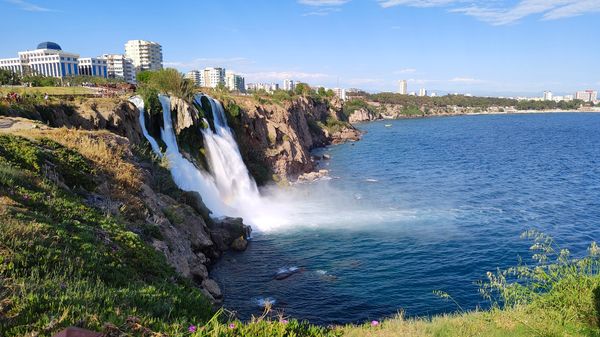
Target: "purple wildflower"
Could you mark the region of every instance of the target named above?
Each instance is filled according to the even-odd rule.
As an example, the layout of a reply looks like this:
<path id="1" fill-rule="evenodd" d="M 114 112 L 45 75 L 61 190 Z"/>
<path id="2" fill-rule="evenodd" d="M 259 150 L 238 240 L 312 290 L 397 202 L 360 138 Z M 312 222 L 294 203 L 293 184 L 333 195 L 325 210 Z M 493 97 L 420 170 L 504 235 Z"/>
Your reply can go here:
<path id="1" fill-rule="evenodd" d="M 379 326 L 380 323 L 378 322 L 380 321 L 374 320 L 370 323 L 372 324 L 370 325 L 374 327 Z"/>
<path id="2" fill-rule="evenodd" d="M 196 326 L 192 325 L 190 325 L 188 329 L 189 332 L 191 333 L 196 332 Z"/>

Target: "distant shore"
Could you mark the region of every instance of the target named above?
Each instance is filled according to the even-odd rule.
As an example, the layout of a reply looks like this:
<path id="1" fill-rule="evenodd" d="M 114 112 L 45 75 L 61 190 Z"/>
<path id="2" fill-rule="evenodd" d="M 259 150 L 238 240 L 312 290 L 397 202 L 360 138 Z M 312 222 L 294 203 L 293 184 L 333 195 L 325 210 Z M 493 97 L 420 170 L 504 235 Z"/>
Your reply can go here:
<path id="1" fill-rule="evenodd" d="M 533 114 L 556 113 L 600 113 L 600 108 L 590 108 L 592 109 L 580 110 L 567 110 L 563 109 L 541 110 L 520 110 L 498 111 L 469 112 L 443 113 L 432 114 L 412 115 L 400 115 L 392 117 L 388 116 L 381 116 L 381 118 L 368 121 L 361 121 L 353 124 L 358 124 L 376 121 L 385 120 L 393 120 L 408 119 L 423 118 L 440 117 L 461 116 L 484 115 L 498 115 L 521 114 Z"/>

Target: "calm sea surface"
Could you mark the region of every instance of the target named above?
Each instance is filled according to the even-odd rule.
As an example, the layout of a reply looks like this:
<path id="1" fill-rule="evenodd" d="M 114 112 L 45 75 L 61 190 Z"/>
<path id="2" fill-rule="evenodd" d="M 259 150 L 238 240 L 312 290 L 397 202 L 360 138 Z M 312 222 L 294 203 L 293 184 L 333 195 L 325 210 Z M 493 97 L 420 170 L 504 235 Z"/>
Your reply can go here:
<path id="1" fill-rule="evenodd" d="M 591 241 L 600 241 L 600 114 L 563 114 L 484 115 L 375 122 L 358 126 L 366 132 L 362 141 L 321 150 L 332 158 L 323 164 L 333 179 L 301 187 L 305 195 L 314 195 L 319 213 L 329 215 L 327 221 L 320 222 L 307 213 L 305 226 L 289 227 L 265 233 L 256 233 L 245 253 L 227 253 L 210 273 L 220 284 L 225 295 L 225 307 L 235 311 L 242 318 L 260 314 L 262 301 L 268 299 L 275 302 L 274 308 L 290 316 L 320 324 L 358 322 L 390 316 L 402 310 L 410 316 L 457 311 L 456 305 L 435 296 L 432 292 L 437 289 L 447 292 L 466 310 L 488 305 L 478 294 L 477 280 L 484 280 L 485 272 L 517 264 L 519 256 L 528 258 L 530 242 L 520 239 L 520 233 L 533 227 L 552 235 L 563 247 L 568 248 L 576 255 L 582 255 Z M 301 271 L 284 280 L 274 280 L 273 275 L 281 267 L 299 266 Z"/>

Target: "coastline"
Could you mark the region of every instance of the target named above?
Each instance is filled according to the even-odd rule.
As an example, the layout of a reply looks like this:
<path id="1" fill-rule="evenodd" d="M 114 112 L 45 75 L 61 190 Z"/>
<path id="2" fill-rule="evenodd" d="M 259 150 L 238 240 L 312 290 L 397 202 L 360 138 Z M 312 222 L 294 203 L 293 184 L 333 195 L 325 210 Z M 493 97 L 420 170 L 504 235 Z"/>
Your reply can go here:
<path id="1" fill-rule="evenodd" d="M 498 111 L 494 111 L 459 113 L 444 113 L 434 114 L 412 115 L 400 115 L 395 117 L 385 116 L 381 116 L 381 118 L 361 121 L 350 123 L 353 125 L 359 125 L 365 123 L 380 121 L 387 121 L 409 119 L 444 117 L 467 116 L 490 115 L 505 115 L 528 114 L 544 114 L 567 113 L 600 113 L 600 108 L 590 108 L 592 109 L 579 110 L 581 109 L 573 110 L 556 109 L 548 110 L 524 110 Z"/>

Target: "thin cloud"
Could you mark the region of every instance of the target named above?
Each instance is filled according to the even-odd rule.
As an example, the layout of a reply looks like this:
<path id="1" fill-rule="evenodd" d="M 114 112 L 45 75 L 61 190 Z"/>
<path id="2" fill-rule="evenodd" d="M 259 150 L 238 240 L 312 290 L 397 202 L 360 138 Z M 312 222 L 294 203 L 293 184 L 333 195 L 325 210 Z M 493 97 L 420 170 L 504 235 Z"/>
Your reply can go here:
<path id="1" fill-rule="evenodd" d="M 422 7 L 449 7 L 449 11 L 455 13 L 460 13 L 497 26 L 511 24 L 533 15 L 540 15 L 542 20 L 553 20 L 600 12 L 600 0 L 520 0 L 517 4 L 513 5 L 505 1 L 492 1 L 474 0 L 470 1 L 462 0 L 377 0 L 381 7 L 386 8 L 397 6 Z M 470 3 L 465 8 L 464 3 Z"/>
<path id="2" fill-rule="evenodd" d="M 231 58 L 223 57 L 224 58 L 219 57 L 215 58 L 197 58 L 192 60 L 186 61 L 167 61 L 163 63 L 167 67 L 173 67 L 181 69 L 201 69 L 207 67 L 213 66 L 217 66 L 228 67 L 233 65 L 248 64 L 254 63 L 252 61 L 246 58 L 242 57 L 229 57 Z"/>
<path id="3" fill-rule="evenodd" d="M 5 2 L 12 4 L 21 9 L 21 10 L 33 12 L 57 12 L 57 10 L 52 9 L 36 5 L 32 3 L 21 0 L 5 0 Z"/>
<path id="4" fill-rule="evenodd" d="M 467 77 L 456 77 L 448 81 L 450 82 L 457 83 L 481 83 L 485 81 L 481 80 Z"/>
<path id="5" fill-rule="evenodd" d="M 341 11 L 339 7 L 349 2 L 351 0 L 298 0 L 298 3 L 304 5 L 316 8 L 315 10 L 302 14 L 302 16 L 326 16 L 333 13 Z"/>
<path id="6" fill-rule="evenodd" d="M 341 10 L 338 8 L 334 8 L 329 7 L 325 8 L 318 8 L 317 10 L 309 12 L 303 14 L 303 16 L 325 16 L 335 12 L 339 12 Z"/>
<path id="7" fill-rule="evenodd" d="M 299 0 L 298 3 L 309 6 L 340 6 L 350 1 L 351 0 Z"/>
<path id="8" fill-rule="evenodd" d="M 397 71 L 392 72 L 395 74 L 404 74 L 415 73 L 417 70 L 413 68 L 403 68 L 405 69 L 401 69 Z"/>
<path id="9" fill-rule="evenodd" d="M 309 81 L 329 79 L 333 77 L 332 75 L 321 73 L 316 73 L 296 71 L 271 71 L 269 72 L 260 72 L 242 73 L 247 78 L 246 82 L 250 79 L 253 81 L 280 81 L 285 79 L 302 80 Z"/>
<path id="10" fill-rule="evenodd" d="M 461 2 L 456 0 L 378 0 L 381 7 L 386 8 L 404 5 L 402 6 L 421 7 L 430 7 L 443 6 L 457 2 Z"/>

